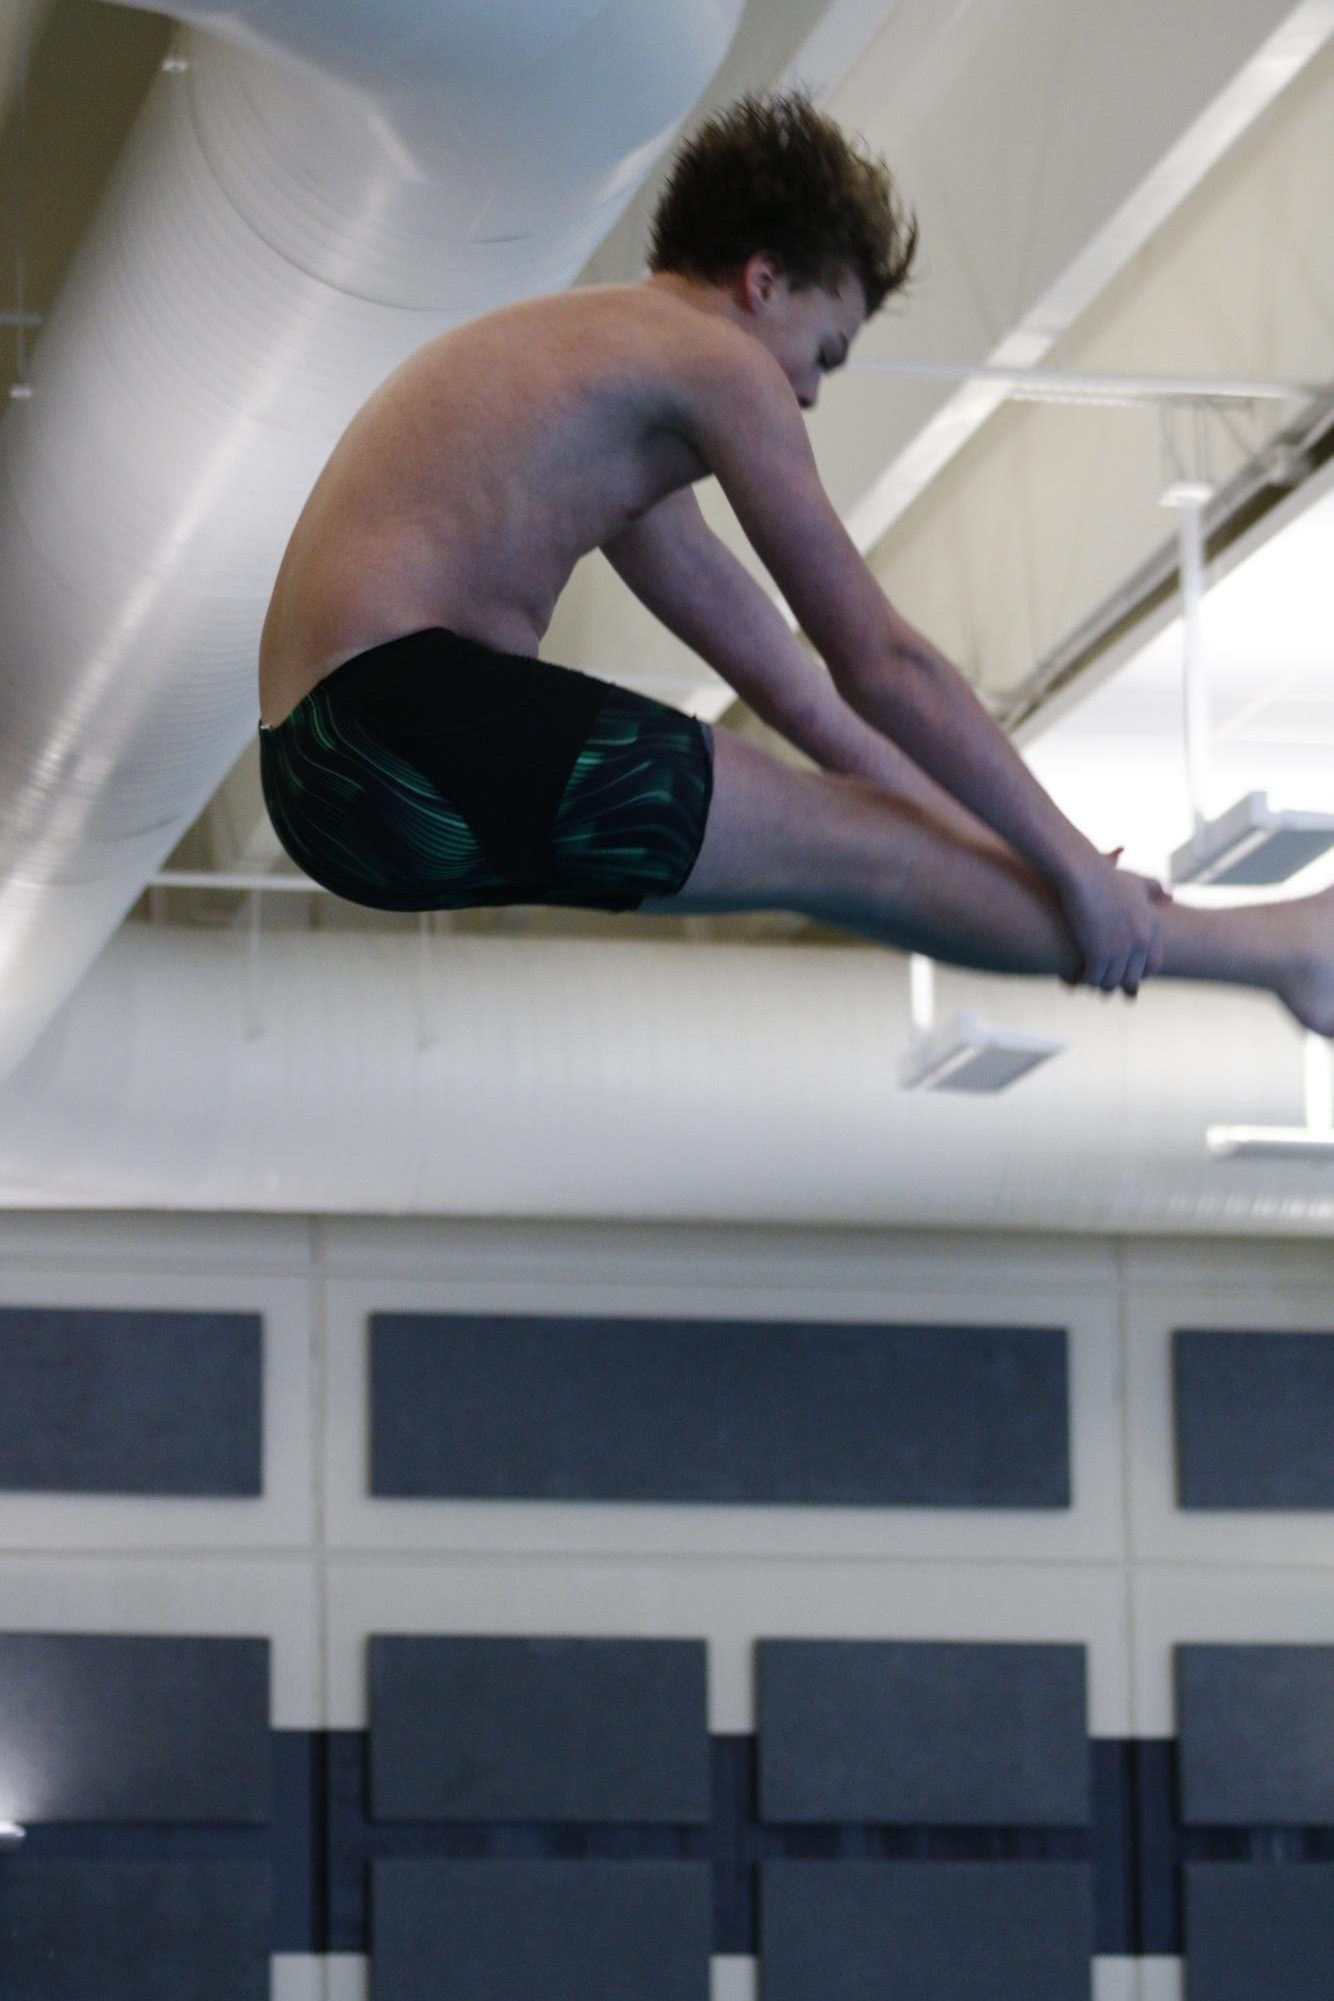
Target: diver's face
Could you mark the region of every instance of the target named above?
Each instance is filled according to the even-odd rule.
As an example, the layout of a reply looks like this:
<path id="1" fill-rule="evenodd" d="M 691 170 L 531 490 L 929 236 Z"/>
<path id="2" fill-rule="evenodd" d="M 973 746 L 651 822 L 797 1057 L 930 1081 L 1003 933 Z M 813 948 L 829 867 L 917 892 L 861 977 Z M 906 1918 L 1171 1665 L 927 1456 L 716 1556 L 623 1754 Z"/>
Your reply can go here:
<path id="1" fill-rule="evenodd" d="M 823 377 L 842 364 L 866 316 L 865 301 L 859 280 L 850 272 L 843 274 L 831 290 L 825 284 L 795 289 L 774 259 L 758 255 L 749 260 L 742 278 L 750 330 L 779 361 L 803 410 L 814 409 Z"/>

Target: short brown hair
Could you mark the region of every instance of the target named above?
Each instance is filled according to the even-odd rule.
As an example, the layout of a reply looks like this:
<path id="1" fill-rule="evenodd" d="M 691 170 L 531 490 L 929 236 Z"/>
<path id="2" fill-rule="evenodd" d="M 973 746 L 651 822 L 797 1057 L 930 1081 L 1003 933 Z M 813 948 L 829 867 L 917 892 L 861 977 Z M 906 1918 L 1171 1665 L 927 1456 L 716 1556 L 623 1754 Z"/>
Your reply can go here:
<path id="1" fill-rule="evenodd" d="M 679 151 L 651 224 L 650 271 L 676 272 L 715 281 L 736 272 L 756 251 L 771 254 L 795 287 L 827 284 L 848 269 L 859 279 L 871 315 L 906 281 L 919 236 L 915 217 L 902 207 L 884 161 L 870 155 L 831 119 L 817 111 L 805 91 L 748 95 L 708 119 Z"/>

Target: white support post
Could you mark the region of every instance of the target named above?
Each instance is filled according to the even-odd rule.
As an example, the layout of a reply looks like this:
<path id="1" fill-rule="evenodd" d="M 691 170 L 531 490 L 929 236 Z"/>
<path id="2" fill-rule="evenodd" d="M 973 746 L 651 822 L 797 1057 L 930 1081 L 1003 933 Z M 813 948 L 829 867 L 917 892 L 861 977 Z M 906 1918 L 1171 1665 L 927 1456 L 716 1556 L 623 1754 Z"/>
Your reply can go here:
<path id="1" fill-rule="evenodd" d="M 1202 629 L 1202 611 L 1204 588 L 1204 544 L 1201 499 L 1191 498 L 1178 505 L 1178 539 L 1183 618 L 1184 729 L 1188 790 L 1195 836 L 1199 836 L 1207 822 L 1206 800 L 1212 723 Z"/>
<path id="2" fill-rule="evenodd" d="M 1205 584 L 1204 508 L 1217 489 L 1212 467 L 1211 426 L 1218 421 L 1217 412 L 1204 401 L 1163 405 L 1160 426 L 1165 482 L 1160 501 L 1177 512 L 1178 559 L 1183 621 L 1183 715 L 1187 785 L 1192 818 L 1192 847 L 1202 855 L 1208 822 L 1207 799 L 1212 724 L 1203 637 L 1203 603 Z M 1183 447 L 1178 425 L 1186 419 L 1188 434 Z"/>
<path id="3" fill-rule="evenodd" d="M 249 899 L 249 917 L 246 953 L 245 996 L 245 1036 L 248 1041 L 258 1039 L 263 1032 L 259 985 L 260 931 L 261 900 L 259 893 L 251 892 Z"/>
<path id="4" fill-rule="evenodd" d="M 428 912 L 420 912 L 418 918 L 418 946 L 415 981 L 418 1045 L 422 1050 L 436 1040 L 431 1022 L 429 973 L 430 975 L 430 917 Z"/>
<path id="5" fill-rule="evenodd" d="M 1312 1133 L 1334 1133 L 1334 1053 L 1329 1040 L 1308 1030 L 1305 1037 L 1305 1107 L 1306 1125 Z"/>
<path id="6" fill-rule="evenodd" d="M 930 958 L 920 954 L 912 954 L 910 958 L 910 1010 L 914 1031 L 921 1036 L 928 1033 L 934 1025 L 935 1004 L 934 983 L 934 963 Z"/>

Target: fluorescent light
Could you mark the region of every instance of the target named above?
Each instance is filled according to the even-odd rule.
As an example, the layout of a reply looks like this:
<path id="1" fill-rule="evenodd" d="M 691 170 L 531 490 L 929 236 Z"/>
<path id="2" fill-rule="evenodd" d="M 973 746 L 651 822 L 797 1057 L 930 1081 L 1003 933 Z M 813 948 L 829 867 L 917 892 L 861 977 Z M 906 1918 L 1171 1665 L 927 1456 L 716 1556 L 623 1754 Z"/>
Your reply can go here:
<path id="1" fill-rule="evenodd" d="M 1206 1140 L 1210 1154 L 1216 1159 L 1250 1159 L 1280 1161 L 1318 1161 L 1334 1165 L 1334 1130 L 1293 1127 L 1212 1126 L 1206 1130 Z"/>
<path id="2" fill-rule="evenodd" d="M 0 1849 L 7 1849 L 19 1847 L 26 1840 L 26 1829 L 19 1823 L 9 1820 L 0 1820 Z"/>
<path id="3" fill-rule="evenodd" d="M 1062 1041 L 1008 1030 L 991 1029 L 970 1012 L 957 1014 L 925 1034 L 919 1034 L 898 1066 L 899 1081 L 905 1089 L 927 1089 L 989 1094 L 1003 1089 L 1065 1047 Z"/>
<path id="4" fill-rule="evenodd" d="M 1173 853 L 1169 869 L 1172 883 L 1234 887 L 1270 885 L 1286 881 L 1334 846 L 1334 815 L 1272 810 L 1264 791 L 1248 793 L 1222 816 L 1200 824 L 1191 840 Z"/>

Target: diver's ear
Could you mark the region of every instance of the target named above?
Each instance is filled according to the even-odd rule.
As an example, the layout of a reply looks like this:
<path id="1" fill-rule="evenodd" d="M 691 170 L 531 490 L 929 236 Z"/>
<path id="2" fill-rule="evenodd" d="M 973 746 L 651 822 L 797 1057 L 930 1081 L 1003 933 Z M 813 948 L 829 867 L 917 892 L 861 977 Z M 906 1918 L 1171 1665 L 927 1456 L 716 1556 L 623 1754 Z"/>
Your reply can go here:
<path id="1" fill-rule="evenodd" d="M 766 252 L 754 252 L 747 260 L 741 274 L 741 287 L 745 306 L 752 312 L 762 311 L 773 298 L 782 275 L 781 267 L 773 256 Z"/>

